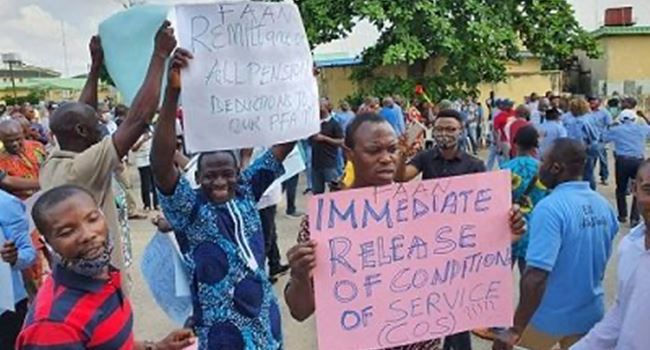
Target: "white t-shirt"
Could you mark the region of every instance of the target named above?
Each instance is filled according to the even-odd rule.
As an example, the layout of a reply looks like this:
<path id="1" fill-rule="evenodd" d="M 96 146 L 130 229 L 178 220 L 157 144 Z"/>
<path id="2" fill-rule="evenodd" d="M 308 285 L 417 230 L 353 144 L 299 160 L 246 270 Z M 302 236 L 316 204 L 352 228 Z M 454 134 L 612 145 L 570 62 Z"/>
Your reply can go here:
<path id="1" fill-rule="evenodd" d="M 132 151 L 133 157 L 133 161 L 137 168 L 140 168 L 150 166 L 150 162 L 149 158 L 151 150 L 152 142 L 152 138 L 143 143 L 137 151 Z"/>

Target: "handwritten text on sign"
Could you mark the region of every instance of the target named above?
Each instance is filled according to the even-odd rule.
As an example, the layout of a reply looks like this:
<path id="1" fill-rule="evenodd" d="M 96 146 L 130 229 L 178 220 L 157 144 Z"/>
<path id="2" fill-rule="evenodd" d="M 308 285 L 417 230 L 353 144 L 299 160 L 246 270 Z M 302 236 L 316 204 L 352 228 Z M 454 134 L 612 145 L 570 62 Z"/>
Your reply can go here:
<path id="1" fill-rule="evenodd" d="M 386 187 L 351 190 L 315 197 L 310 204 L 310 228 L 312 238 L 318 241 L 317 264 L 314 276 L 319 349 L 374 349 L 392 347 L 441 337 L 478 327 L 511 325 L 513 313 L 510 239 L 508 213 L 510 206 L 510 177 L 508 172 L 490 173 L 395 185 Z"/>
<path id="2" fill-rule="evenodd" d="M 182 100 L 186 125 L 186 140 L 191 151 L 203 151 L 241 147 L 264 146 L 299 139 L 318 132 L 319 128 L 317 84 L 312 71 L 313 62 L 302 21 L 297 7 L 291 3 L 233 2 L 210 4 L 180 5 L 176 7 L 177 23 L 180 45 L 193 53 L 194 57 L 189 67 L 182 75 Z"/>

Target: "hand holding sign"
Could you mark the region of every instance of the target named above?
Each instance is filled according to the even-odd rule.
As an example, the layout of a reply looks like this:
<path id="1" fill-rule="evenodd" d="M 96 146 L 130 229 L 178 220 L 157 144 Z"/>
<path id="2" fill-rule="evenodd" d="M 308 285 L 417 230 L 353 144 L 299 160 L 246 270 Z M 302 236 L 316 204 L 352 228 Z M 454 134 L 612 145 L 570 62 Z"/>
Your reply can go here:
<path id="1" fill-rule="evenodd" d="M 170 65 L 170 69 L 168 75 L 168 87 L 175 89 L 181 89 L 181 70 L 186 68 L 189 64 L 189 60 L 193 58 L 192 54 L 188 51 L 182 48 L 178 48 L 175 52 Z"/>
<path id="2" fill-rule="evenodd" d="M 211 4 L 178 5 L 176 9 L 177 27 L 181 46 L 187 48 L 195 58 L 194 63 L 184 71 L 181 77 L 183 87 L 181 92 L 184 112 L 188 117 L 185 124 L 185 135 L 187 148 L 193 152 L 272 145 L 304 138 L 317 132 L 320 128 L 318 117 L 318 89 L 313 73 L 313 62 L 305 31 L 296 5 L 287 3 L 249 2 L 224 2 Z"/>
<path id="3" fill-rule="evenodd" d="M 101 45 L 100 36 L 96 35 L 91 38 L 89 45 L 89 50 L 91 54 L 91 67 L 94 69 L 99 69 L 103 65 L 104 61 L 104 56 L 103 49 Z"/>
<path id="4" fill-rule="evenodd" d="M 156 34 L 155 41 L 155 47 L 154 49 L 156 54 L 165 59 L 170 55 L 176 46 L 177 42 L 174 34 L 174 30 L 171 26 L 171 24 L 169 21 L 165 20 L 161 26 Z"/>
<path id="5" fill-rule="evenodd" d="M 517 211 L 510 211 L 510 176 L 508 172 L 497 172 L 371 188 L 350 190 L 314 197 L 310 205 L 310 237 L 318 242 L 314 282 L 319 348 L 372 349 L 400 346 L 433 339 L 480 327 L 512 325 L 511 234 L 519 231 L 523 226 Z"/>

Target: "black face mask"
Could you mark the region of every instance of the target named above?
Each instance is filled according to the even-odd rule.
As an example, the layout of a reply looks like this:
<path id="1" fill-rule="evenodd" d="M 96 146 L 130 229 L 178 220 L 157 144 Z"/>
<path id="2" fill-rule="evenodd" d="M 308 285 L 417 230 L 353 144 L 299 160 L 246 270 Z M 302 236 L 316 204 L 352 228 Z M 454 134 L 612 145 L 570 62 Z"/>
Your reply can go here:
<path id="1" fill-rule="evenodd" d="M 461 135 L 457 135 L 445 133 L 436 133 L 434 132 L 433 136 L 435 140 L 437 145 L 442 149 L 453 149 L 458 143 Z"/>

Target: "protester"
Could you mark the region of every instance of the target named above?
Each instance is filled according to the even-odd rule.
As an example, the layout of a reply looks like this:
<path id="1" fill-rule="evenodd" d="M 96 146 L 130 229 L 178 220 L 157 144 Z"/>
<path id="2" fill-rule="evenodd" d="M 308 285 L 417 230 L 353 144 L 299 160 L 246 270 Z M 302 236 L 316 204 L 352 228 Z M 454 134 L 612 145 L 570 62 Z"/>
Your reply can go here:
<path id="1" fill-rule="evenodd" d="M 590 117 L 590 110 L 589 105 L 585 99 L 581 98 L 575 98 L 570 101 L 569 108 L 569 112 L 561 117 L 564 125 L 567 131 L 567 137 L 579 141 L 586 147 L 587 155 L 583 176 L 583 180 L 589 182 L 592 190 L 596 190 L 596 182 L 594 176 L 594 170 L 598 155 L 598 147 L 600 140 L 600 136 L 594 122 Z"/>
<path id="2" fill-rule="evenodd" d="M 539 126 L 541 140 L 540 147 L 540 155 L 544 155 L 546 152 L 554 142 L 556 139 L 567 137 L 567 133 L 566 129 L 560 120 L 560 115 L 556 109 L 550 109 L 546 111 L 545 118 L 545 122 Z"/>
<path id="3" fill-rule="evenodd" d="M 404 116 L 400 108 L 396 106 L 392 97 L 385 97 L 382 102 L 382 107 L 380 111 L 379 110 L 379 115 L 385 119 L 394 129 L 398 136 L 399 135 L 403 134 L 405 130 Z"/>
<path id="4" fill-rule="evenodd" d="M 614 126 L 604 133 L 603 139 L 606 143 L 614 143 L 615 165 L 616 191 L 616 200 L 618 212 L 618 219 L 620 223 L 626 223 L 628 218 L 627 195 L 629 183 L 634 180 L 639 168 L 645 157 L 646 140 L 650 137 L 650 126 L 646 124 L 636 124 L 637 115 L 626 109 L 620 113 L 618 120 L 620 124 Z M 632 227 L 636 226 L 640 220 L 635 197 L 633 197 L 629 219 Z"/>
<path id="5" fill-rule="evenodd" d="M 41 143 L 37 141 L 25 140 L 24 136 L 23 129 L 17 121 L 13 120 L 0 121 L 0 140 L 4 145 L 5 150 L 0 152 L 0 167 L 7 175 L 23 179 L 29 186 L 25 188 L 12 191 L 9 192 L 23 201 L 35 194 L 39 187 L 39 171 L 42 163 L 46 155 L 45 149 Z M 37 252 L 37 257 L 34 263 L 23 272 L 25 276 L 25 282 L 29 294 L 33 296 L 41 284 L 45 276 L 49 271 L 46 248 L 38 232 L 34 231 L 31 234 L 32 243 Z"/>
<path id="6" fill-rule="evenodd" d="M 30 128 L 34 133 L 36 141 L 38 141 L 45 146 L 49 141 L 46 129 L 38 122 L 35 109 L 31 105 L 27 104 L 20 109 L 20 113 L 26 118 L 30 125 Z"/>
<path id="7" fill-rule="evenodd" d="M 515 144 L 515 139 L 517 134 L 520 129 L 528 125 L 529 125 L 530 114 L 530 110 L 524 105 L 519 105 L 515 110 L 514 119 L 510 119 L 503 129 L 507 139 L 509 148 L 510 150 L 509 155 L 510 159 L 516 155 L 517 151 Z"/>
<path id="8" fill-rule="evenodd" d="M 38 188 L 39 171 L 42 163 L 46 156 L 46 152 L 42 144 L 36 141 L 26 140 L 21 126 L 16 120 L 11 120 L 0 121 L 0 140 L 4 146 L 4 150 L 0 152 L 0 168 L 10 176 L 18 177 L 34 183 L 33 188 Z M 24 200 L 33 194 L 33 190 L 19 191 L 11 193 Z"/>
<path id="9" fill-rule="evenodd" d="M 339 123 L 334 120 L 330 114 L 327 107 L 327 103 L 321 102 L 320 115 L 321 121 L 320 125 L 321 129 L 319 133 L 310 137 L 311 145 L 312 190 L 313 194 L 320 194 L 324 193 L 326 189 L 326 185 L 330 184 L 338 179 L 339 175 L 337 172 L 337 164 L 336 160 L 338 149 L 343 145 L 343 131 Z"/>
<path id="10" fill-rule="evenodd" d="M 108 223 L 116 247 L 113 251 L 112 262 L 115 267 L 123 270 L 124 264 L 120 230 L 113 191 L 111 185 L 113 173 L 120 165 L 121 161 L 138 139 L 153 117 L 159 101 L 161 82 L 165 67 L 165 61 L 177 44 L 170 24 L 166 21 L 157 32 L 152 56 L 146 77 L 128 112 L 127 116 L 113 135 L 102 139 L 99 130 L 99 117 L 95 109 L 97 105 L 97 86 L 100 69 L 103 63 L 103 53 L 98 37 L 94 37 L 90 44 L 92 63 L 90 72 L 79 102 L 65 104 L 58 108 L 51 118 L 50 127 L 59 144 L 59 149 L 54 150 L 42 167 L 40 180 L 42 188 L 46 190 L 64 184 L 75 184 L 83 187 L 91 192 L 100 205 Z"/>
<path id="11" fill-rule="evenodd" d="M 110 265 L 111 251 L 114 245 L 105 216 L 90 192 L 74 185 L 67 185 L 50 189 L 38 199 L 32 211 L 35 224 L 52 248 L 56 263 L 52 274 L 43 285 L 30 308 L 25 323 L 17 341 L 16 350 L 57 348 L 74 349 L 101 348 L 114 349 L 183 349 L 194 342 L 191 330 L 181 330 L 173 332 L 161 342 L 133 342 L 133 318 L 130 302 L 124 296 L 119 271 Z"/>
<path id="12" fill-rule="evenodd" d="M 650 162 L 646 160 L 639 168 L 633 187 L 633 192 L 637 200 L 640 211 L 644 219 L 644 223 L 632 229 L 628 235 L 624 236 L 618 248 L 617 283 L 617 296 L 613 305 L 598 324 L 579 342 L 570 350 L 611 350 L 646 349 L 650 343 L 650 334 L 647 330 L 647 326 L 650 322 L 650 305 L 647 300 L 650 293 L 650 281 L 647 277 L 647 273 L 650 269 L 650 232 L 645 224 L 650 221 Z"/>
<path id="13" fill-rule="evenodd" d="M 527 221 L 529 221 L 532 211 L 539 201 L 546 196 L 547 192 L 543 185 L 539 181 L 538 173 L 540 162 L 536 159 L 539 140 L 539 135 L 537 129 L 532 125 L 528 125 L 518 130 L 514 139 L 514 148 L 516 151 L 516 156 L 502 166 L 502 169 L 507 169 L 511 171 L 512 181 L 512 198 L 514 204 L 518 204 Z M 518 266 L 520 274 L 523 274 L 525 267 L 525 260 L 529 238 L 528 231 L 522 235 L 520 240 L 513 244 L 512 253 L 513 264 Z"/>
<path id="14" fill-rule="evenodd" d="M 505 132 L 505 128 L 507 124 L 515 119 L 515 111 L 512 109 L 514 105 L 513 101 L 507 100 L 500 100 L 497 105 L 498 111 L 493 120 L 493 132 L 492 139 L 493 141 L 488 158 L 487 166 L 487 170 L 491 170 L 494 166 L 496 160 L 499 166 L 501 164 L 508 160 L 508 156 L 510 151 L 506 133 Z"/>
<path id="15" fill-rule="evenodd" d="M 7 175 L 3 169 L 0 169 L 0 189 L 4 190 L 11 193 L 15 192 L 26 191 L 37 191 L 40 189 L 40 185 L 32 180 L 24 179 L 19 177 Z"/>
<path id="16" fill-rule="evenodd" d="M 0 309 L 0 349 L 14 349 L 16 339 L 22 326 L 28 307 L 28 294 L 23 284 L 22 271 L 28 268 L 35 262 L 37 257 L 36 252 L 32 244 L 24 204 L 17 198 L 0 189 L 0 232 L 2 236 L 0 240 L 0 255 L 1 261 L 10 265 L 11 269 L 11 281 L 5 281 L 1 288 L 8 288 L 7 282 L 12 284 L 14 303 L 14 311 Z"/>
<path id="17" fill-rule="evenodd" d="M 140 179 L 141 195 L 145 213 L 152 210 L 159 210 L 158 199 L 156 194 L 150 162 L 151 142 L 152 134 L 150 130 L 146 130 L 135 144 L 131 150 L 133 154 L 134 163 L 138 170 Z"/>
<path id="18" fill-rule="evenodd" d="M 554 143 L 544 156 L 539 172 L 539 180 L 552 192 L 535 206 L 530 225 L 530 238 L 526 260 L 526 269 L 520 283 L 520 299 L 514 318 L 514 327 L 500 333 L 493 349 L 511 349 L 514 344 L 533 350 L 551 350 L 558 342 L 562 350 L 567 349 L 588 332 L 604 315 L 604 307 L 602 282 L 614 238 L 618 230 L 618 224 L 613 211 L 605 198 L 590 188 L 588 183 L 581 181 L 587 156 L 585 146 L 577 140 L 561 138 Z"/>
<path id="19" fill-rule="evenodd" d="M 594 123 L 598 133 L 601 137 L 598 143 L 597 150 L 598 154 L 597 161 L 599 164 L 599 171 L 600 183 L 605 186 L 608 185 L 609 172 L 607 152 L 606 146 L 602 139 L 602 136 L 613 122 L 613 119 L 609 111 L 601 106 L 601 101 L 599 97 L 595 96 L 591 96 L 588 100 L 591 111 L 591 118 Z"/>
<path id="20" fill-rule="evenodd" d="M 461 117 L 459 112 L 452 110 L 441 110 L 434 123 L 434 128 L 433 135 L 437 145 L 432 149 L 423 151 L 419 153 L 407 164 L 405 158 L 401 158 L 396 171 L 396 180 L 402 182 L 407 182 L 414 178 L 421 173 L 423 180 L 452 176 L 483 172 L 486 170 L 483 161 L 468 154 L 459 148 L 459 140 L 462 133 L 463 125 Z"/>
<path id="21" fill-rule="evenodd" d="M 418 153 L 408 164 L 403 156 L 399 158 L 395 179 L 400 182 L 406 182 L 412 180 L 422 172 L 422 180 L 435 179 L 483 172 L 487 171 L 483 162 L 460 149 L 459 141 L 463 130 L 463 121 L 458 111 L 446 109 L 439 112 L 434 123 L 434 138 L 436 142 L 435 148 Z M 471 350 L 471 340 L 469 332 L 464 332 L 445 338 L 445 349 L 462 350 Z M 402 144 L 402 148 L 407 149 L 411 146 Z"/>
<path id="22" fill-rule="evenodd" d="M 351 160 L 355 174 L 351 189 L 375 186 L 384 186 L 392 184 L 395 177 L 399 161 L 398 140 L 391 125 L 378 115 L 369 113 L 358 115 L 351 123 L 346 131 L 345 143 L 347 158 Z M 298 237 L 298 242 L 287 254 L 291 268 L 291 278 L 285 289 L 285 300 L 293 317 L 302 322 L 314 313 L 315 307 L 312 274 L 315 267 L 315 252 L 317 248 L 315 242 L 311 240 L 308 225 L 308 219 L 304 219 Z M 399 349 L 437 349 L 441 346 L 438 339 L 396 348 Z M 520 234 L 524 224 L 518 213 L 513 212 L 511 216 L 511 226 L 514 233 Z M 445 349 L 470 350 L 472 347 L 457 347 L 452 340 L 445 344 Z M 407 152 L 406 147 L 401 152 Z M 466 344 L 469 346 L 469 338 Z"/>
<path id="23" fill-rule="evenodd" d="M 201 349 L 233 348 L 277 349 L 282 347 L 280 311 L 264 266 L 265 258 L 264 239 L 256 204 L 266 190 L 283 171 L 282 162 L 294 147 L 294 143 L 278 145 L 266 152 L 240 173 L 238 159 L 232 151 L 220 151 L 201 153 L 198 158 L 197 181 L 200 185 L 199 189 L 192 189 L 188 180 L 180 174 L 174 165 L 175 141 L 175 118 L 180 92 L 180 70 L 188 65 L 191 54 L 186 50 L 178 49 L 173 59 L 160 117 L 154 134 L 151 163 L 164 214 L 173 228 L 182 253 L 186 259 L 193 300 L 193 320 Z"/>

